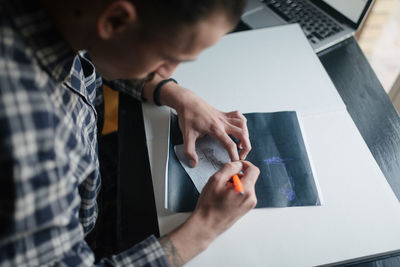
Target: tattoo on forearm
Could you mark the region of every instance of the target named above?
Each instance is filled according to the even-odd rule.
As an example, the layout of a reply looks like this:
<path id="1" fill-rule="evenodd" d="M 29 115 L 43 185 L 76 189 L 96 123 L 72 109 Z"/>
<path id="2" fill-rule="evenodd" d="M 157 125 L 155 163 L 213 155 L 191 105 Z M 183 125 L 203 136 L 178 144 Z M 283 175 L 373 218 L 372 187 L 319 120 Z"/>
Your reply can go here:
<path id="1" fill-rule="evenodd" d="M 168 261 L 171 266 L 172 267 L 179 267 L 183 265 L 184 263 L 183 259 L 180 256 L 173 243 L 168 235 L 164 235 L 166 236 L 162 236 L 159 241 L 167 257 Z"/>

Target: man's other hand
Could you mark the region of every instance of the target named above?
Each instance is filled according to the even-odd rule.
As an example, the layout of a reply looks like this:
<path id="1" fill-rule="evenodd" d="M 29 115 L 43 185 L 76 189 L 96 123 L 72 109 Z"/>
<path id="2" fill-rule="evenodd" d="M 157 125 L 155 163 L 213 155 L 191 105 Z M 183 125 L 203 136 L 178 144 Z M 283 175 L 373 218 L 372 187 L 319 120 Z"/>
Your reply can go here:
<path id="1" fill-rule="evenodd" d="M 197 139 L 207 134 L 218 140 L 227 150 L 232 161 L 240 160 L 244 160 L 251 149 L 251 145 L 247 125 L 247 121 L 241 112 L 237 111 L 229 112 L 223 112 L 216 109 L 207 103 L 201 98 L 189 90 L 171 82 L 165 89 L 163 93 L 167 103 L 177 111 L 180 128 L 182 132 L 184 144 L 184 151 L 192 167 L 196 166 L 198 162 L 198 157 L 195 150 L 195 144 Z M 228 136 L 231 135 L 240 141 L 237 144 Z M 237 153 L 240 148 L 240 154 Z"/>
<path id="2" fill-rule="evenodd" d="M 169 234 L 162 238 L 162 243 L 166 243 L 165 240 L 173 244 L 174 253 L 167 252 L 171 258 L 179 258 L 181 263 L 184 263 L 191 259 L 209 246 L 214 239 L 230 227 L 240 218 L 255 206 L 257 202 L 255 191 L 255 184 L 258 178 L 260 172 L 258 168 L 249 162 L 245 161 L 237 161 L 225 164 L 223 168 L 217 172 L 211 177 L 201 193 L 195 210 L 186 222 Z M 242 172 L 241 180 L 244 190 L 244 194 L 240 195 L 234 190 L 232 185 L 229 181 L 233 175 Z"/>

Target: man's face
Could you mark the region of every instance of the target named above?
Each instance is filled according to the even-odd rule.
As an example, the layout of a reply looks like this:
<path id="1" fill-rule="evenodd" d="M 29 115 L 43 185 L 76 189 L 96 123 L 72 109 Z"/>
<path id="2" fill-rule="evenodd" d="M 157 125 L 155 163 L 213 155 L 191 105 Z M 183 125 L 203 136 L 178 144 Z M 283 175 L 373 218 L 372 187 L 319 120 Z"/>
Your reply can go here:
<path id="1" fill-rule="evenodd" d="M 118 79 L 130 79 L 136 82 L 140 82 L 151 79 L 152 75 L 157 74 L 163 78 L 170 77 L 178 65 L 182 62 L 195 60 L 202 51 L 216 43 L 220 38 L 232 29 L 232 25 L 222 13 L 217 13 L 193 26 L 184 28 L 179 31 L 168 36 L 146 40 L 141 39 L 139 33 L 135 33 L 135 30 L 128 27 L 111 40 L 105 42 L 89 52 L 97 69 L 103 77 L 109 80 Z"/>

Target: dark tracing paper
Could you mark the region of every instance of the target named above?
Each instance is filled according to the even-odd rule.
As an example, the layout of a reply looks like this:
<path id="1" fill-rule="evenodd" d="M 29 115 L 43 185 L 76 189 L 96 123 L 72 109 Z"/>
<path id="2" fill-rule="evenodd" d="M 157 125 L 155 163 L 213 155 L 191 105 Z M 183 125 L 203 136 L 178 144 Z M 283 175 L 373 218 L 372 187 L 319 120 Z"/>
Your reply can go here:
<path id="1" fill-rule="evenodd" d="M 300 128 L 297 117 L 296 112 L 276 112 L 274 113 L 253 113 L 245 114 L 249 131 L 252 149 L 246 159 L 259 167 L 261 172 L 256 185 L 256 193 L 258 201 L 256 208 L 273 207 L 311 206 L 320 205 L 319 196 Z M 183 143 L 176 115 L 171 115 L 168 169 L 168 181 L 167 188 L 168 192 L 167 205 L 168 209 L 177 212 L 192 211 L 195 207 L 199 194 L 190 178 L 175 155 L 174 146 Z"/>

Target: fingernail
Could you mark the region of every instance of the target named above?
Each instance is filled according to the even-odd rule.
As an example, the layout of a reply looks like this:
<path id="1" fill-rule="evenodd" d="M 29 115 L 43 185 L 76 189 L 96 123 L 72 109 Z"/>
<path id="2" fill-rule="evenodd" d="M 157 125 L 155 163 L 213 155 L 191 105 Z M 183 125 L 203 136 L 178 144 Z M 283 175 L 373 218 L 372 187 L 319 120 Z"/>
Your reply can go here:
<path id="1" fill-rule="evenodd" d="M 193 169 L 195 166 L 195 161 L 193 160 L 189 160 L 189 164 Z"/>

